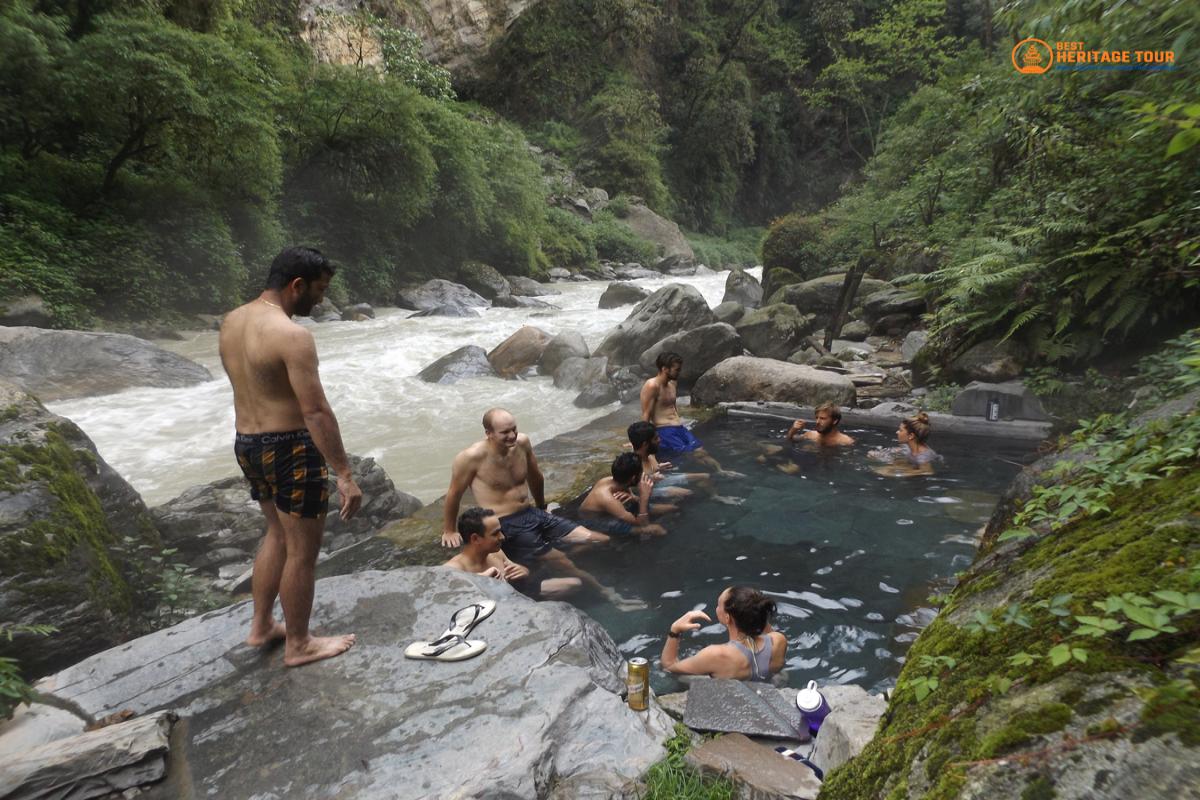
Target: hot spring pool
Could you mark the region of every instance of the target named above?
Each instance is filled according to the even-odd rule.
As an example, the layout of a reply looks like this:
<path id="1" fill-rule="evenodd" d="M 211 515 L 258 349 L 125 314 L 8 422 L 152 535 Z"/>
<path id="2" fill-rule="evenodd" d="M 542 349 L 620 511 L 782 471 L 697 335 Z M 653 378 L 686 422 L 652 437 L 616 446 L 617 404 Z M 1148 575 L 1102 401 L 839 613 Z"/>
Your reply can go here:
<path id="1" fill-rule="evenodd" d="M 731 583 L 759 587 L 778 603 L 776 626 L 789 640 L 785 678 L 794 687 L 814 678 L 821 683 L 856 683 L 874 691 L 892 684 L 918 631 L 934 614 L 925 598 L 973 561 L 977 530 L 989 519 L 998 495 L 1033 454 L 1027 442 L 932 435 L 930 445 L 945 457 L 936 475 L 899 478 L 878 476 L 865 456 L 868 449 L 896 444 L 888 430 L 844 428 L 859 443 L 830 453 L 784 440 L 787 421 L 729 416 L 698 425 L 694 432 L 725 469 L 744 473 L 745 478 L 719 479 L 716 499 L 697 494 L 682 503 L 681 512 L 661 519 L 669 535 L 571 554 L 574 561 L 623 594 L 644 600 L 648 609 L 623 613 L 601 600 L 585 596 L 575 602 L 608 630 L 626 658 L 641 655 L 655 664 L 670 623 L 689 609 L 703 609 L 713 617 L 717 594 Z M 727 638 L 715 623 L 683 641 L 683 656 Z M 674 677 L 653 668 L 652 683 L 659 693 L 680 688 Z M 689 470 L 688 457 L 671 459 L 680 469 Z M 776 455 L 763 454 L 767 445 L 784 445 Z"/>

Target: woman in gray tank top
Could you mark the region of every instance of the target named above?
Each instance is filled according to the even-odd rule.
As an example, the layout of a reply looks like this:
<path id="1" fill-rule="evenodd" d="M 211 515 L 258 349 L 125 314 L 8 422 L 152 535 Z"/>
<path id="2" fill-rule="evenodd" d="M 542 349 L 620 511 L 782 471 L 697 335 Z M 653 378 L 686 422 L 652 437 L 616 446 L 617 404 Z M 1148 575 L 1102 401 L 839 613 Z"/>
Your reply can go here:
<path id="1" fill-rule="evenodd" d="M 695 655 L 682 659 L 678 658 L 679 640 L 684 632 L 699 630 L 702 622 L 710 622 L 711 618 L 701 610 L 687 612 L 672 624 L 662 651 L 661 662 L 663 669 L 676 674 L 699 675 L 740 680 L 765 681 L 782 669 L 785 661 L 787 642 L 783 635 L 771 629 L 769 619 L 775 611 L 775 603 L 758 590 L 747 587 L 734 586 L 727 589 L 719 596 L 716 609 L 717 620 L 728 629 L 728 643 L 707 646 Z"/>

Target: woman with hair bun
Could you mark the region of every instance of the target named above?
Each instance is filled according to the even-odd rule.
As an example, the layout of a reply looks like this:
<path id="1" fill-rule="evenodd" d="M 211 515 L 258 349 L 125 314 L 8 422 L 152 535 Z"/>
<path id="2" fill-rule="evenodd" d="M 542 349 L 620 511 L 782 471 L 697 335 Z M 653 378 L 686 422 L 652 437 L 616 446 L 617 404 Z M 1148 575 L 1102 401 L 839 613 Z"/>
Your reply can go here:
<path id="1" fill-rule="evenodd" d="M 679 640 L 684 632 L 699 630 L 701 621 L 710 622 L 711 618 L 706 613 L 697 610 L 688 612 L 672 623 L 661 654 L 661 666 L 668 672 L 684 675 L 705 675 L 713 677 L 749 681 L 767 681 L 784 667 L 787 644 L 786 637 L 771 628 L 769 621 L 776 609 L 776 604 L 757 589 L 735 585 L 723 591 L 717 600 L 716 619 L 728 629 L 728 643 L 707 646 L 694 656 L 682 659 L 678 658 Z"/>
<path id="2" fill-rule="evenodd" d="M 931 432 L 931 426 L 928 414 L 922 410 L 914 417 L 902 419 L 896 433 L 899 446 L 874 450 L 868 453 L 868 457 L 892 462 L 890 470 L 887 466 L 881 470 L 882 474 L 894 475 L 933 474 L 933 462 L 941 460 L 941 456 L 926 444 Z"/>

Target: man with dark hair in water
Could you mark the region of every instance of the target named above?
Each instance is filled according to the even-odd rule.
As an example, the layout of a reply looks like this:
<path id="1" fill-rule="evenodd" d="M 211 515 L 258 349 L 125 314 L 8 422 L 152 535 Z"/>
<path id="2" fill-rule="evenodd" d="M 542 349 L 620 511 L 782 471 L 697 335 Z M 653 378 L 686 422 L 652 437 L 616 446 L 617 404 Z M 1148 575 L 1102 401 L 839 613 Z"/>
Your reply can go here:
<path id="1" fill-rule="evenodd" d="M 617 536 L 625 536 L 633 534 L 650 535 L 662 535 L 667 532 L 661 525 L 649 523 L 651 512 L 659 514 L 677 510 L 674 506 L 657 506 L 652 509 L 650 504 L 653 482 L 651 476 L 643 472 L 640 460 L 635 453 L 626 452 L 616 456 L 611 467 L 611 477 L 602 478 L 595 483 L 580 506 L 580 516 L 589 527 Z M 627 507 L 631 490 L 637 487 L 636 514 Z"/>
<path id="2" fill-rule="evenodd" d="M 326 460 L 336 473 L 341 502 L 340 516 L 347 520 L 357 512 L 363 497 L 353 478 L 336 419 L 328 403 L 319 377 L 317 352 L 312 334 L 292 320 L 292 315 L 307 315 L 322 299 L 335 270 L 318 250 L 302 247 L 287 247 L 272 262 L 264 291 L 256 299 L 226 314 L 218 340 L 221 361 L 233 387 L 236 431 L 235 454 L 268 526 L 255 560 L 252 577 L 253 617 L 247 642 L 256 647 L 278 639 L 285 639 L 284 664 L 292 667 L 338 655 L 354 645 L 354 635 L 311 637 L 308 627 L 313 601 L 316 559 L 320 549 L 328 501 Z M 284 625 L 273 620 L 273 606 L 277 595 L 282 603 Z"/>
<path id="3" fill-rule="evenodd" d="M 838 406 L 830 402 L 826 402 L 815 409 L 815 430 L 804 431 L 805 424 L 803 420 L 796 420 L 786 434 L 787 441 L 793 441 L 798 436 L 805 441 L 810 442 L 823 446 L 849 446 L 855 443 L 854 439 L 840 431 L 839 427 L 842 415 Z"/>
<path id="4" fill-rule="evenodd" d="M 712 493 L 711 477 L 706 473 L 680 473 L 674 471 L 674 465 L 668 461 L 658 462 L 657 455 L 660 445 L 660 436 L 654 424 L 643 419 L 630 425 L 627 429 L 627 434 L 634 453 L 640 458 L 643 472 L 651 476 L 654 482 L 654 499 L 663 499 L 676 500 L 691 496 L 692 490 L 684 488 L 684 484 L 694 484 Z"/>
<path id="5" fill-rule="evenodd" d="M 664 352 L 658 355 L 655 362 L 658 371 L 656 376 L 645 381 L 640 396 L 642 419 L 656 425 L 660 438 L 660 448 L 664 454 L 677 454 L 692 453 L 697 460 L 717 472 L 721 471 L 721 465 L 707 453 L 697 439 L 684 425 L 677 408 L 677 381 L 682 369 L 683 359 L 678 353 Z"/>
<path id="6" fill-rule="evenodd" d="M 509 560 L 501 550 L 504 538 L 499 521 L 492 509 L 472 507 L 465 510 L 458 518 L 457 529 L 463 540 L 462 551 L 444 564 L 460 570 L 511 581 L 526 577 L 529 573 L 528 569 Z"/>

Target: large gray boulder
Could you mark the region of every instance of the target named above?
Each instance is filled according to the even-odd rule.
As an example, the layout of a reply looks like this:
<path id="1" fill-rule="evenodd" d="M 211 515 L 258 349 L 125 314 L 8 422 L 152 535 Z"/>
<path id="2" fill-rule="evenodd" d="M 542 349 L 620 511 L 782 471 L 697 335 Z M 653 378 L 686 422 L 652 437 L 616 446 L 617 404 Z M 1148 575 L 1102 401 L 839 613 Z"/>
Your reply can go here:
<path id="1" fill-rule="evenodd" d="M 555 335 L 546 346 L 538 363 L 538 374 L 553 375 L 564 360 L 571 357 L 586 358 L 590 357 L 590 351 L 582 335 L 575 331 L 564 331 Z"/>
<path id="2" fill-rule="evenodd" d="M 476 261 L 465 261 L 458 270 L 458 278 L 466 287 L 487 299 L 494 300 L 498 297 L 512 295 L 510 284 L 496 269 L 482 262 Z"/>
<path id="3" fill-rule="evenodd" d="M 24 636 L 11 643 L 0 635 L 0 656 L 18 658 L 23 674 L 36 676 L 111 646 L 137 626 L 137 616 L 153 607 L 147 587 L 131 579 L 123 551 L 136 551 L 143 544 L 156 553 L 161 549 L 152 519 L 137 492 L 102 459 L 90 439 L 71 421 L 47 411 L 35 398 L 14 385 L 0 382 L 0 603 L 0 621 L 55 626 L 59 631 L 50 637 Z"/>
<path id="4" fill-rule="evenodd" d="M 1018 419 L 1040 421 L 1049 421 L 1050 419 L 1037 396 L 1020 381 L 1015 380 L 1001 383 L 972 382 L 956 395 L 951 405 L 951 413 L 957 416 L 968 416 L 987 417 L 989 405 L 994 401 L 998 404 L 999 419 L 1005 420 Z"/>
<path id="5" fill-rule="evenodd" d="M 415 312 L 410 315 L 409 318 L 437 317 L 474 318 L 480 316 L 478 312 L 471 307 L 454 304 L 447 304 Z"/>
<path id="6" fill-rule="evenodd" d="M 698 290 L 689 285 L 673 283 L 660 288 L 636 306 L 627 318 L 608 335 L 594 353 L 608 357 L 611 363 L 617 365 L 636 364 L 644 352 L 655 343 L 671 334 L 709 324 L 715 321 L 711 310 Z"/>
<path id="7" fill-rule="evenodd" d="M 239 577 L 250 567 L 264 532 L 265 524 L 258 502 L 251 499 L 247 482 L 242 476 L 236 476 L 189 488 L 177 497 L 150 511 L 164 544 L 179 550 L 176 557 L 222 588 L 236 589 Z M 412 515 L 423 506 L 418 499 L 397 489 L 382 467 L 372 459 L 350 455 L 352 474 L 365 499 L 358 513 L 347 522 L 336 512 L 341 503 L 333 472 L 329 478 L 329 513 L 326 518 L 322 550 L 328 552 L 340 549 L 380 531 L 392 522 Z"/>
<path id="8" fill-rule="evenodd" d="M 639 361 L 639 365 L 645 375 L 653 375 L 657 373 L 655 361 L 661 352 L 677 352 L 683 359 L 683 365 L 678 381 L 679 388 L 688 388 L 706 371 L 724 359 L 743 355 L 743 341 L 732 325 L 719 322 L 671 335 L 656 343 L 645 352 Z"/>
<path id="9" fill-rule="evenodd" d="M 521 327 L 486 355 L 499 377 L 512 379 L 539 363 L 543 354 L 553 337 L 545 331 L 534 326 L 525 325 Z"/>
<path id="10" fill-rule="evenodd" d="M 557 290 L 547 286 L 531 278 L 524 276 L 509 275 L 504 277 L 508 283 L 512 295 L 523 297 L 535 297 L 562 294 Z"/>
<path id="11" fill-rule="evenodd" d="M 692 403 L 699 405 L 714 405 L 721 402 L 766 400 L 814 406 L 827 402 L 853 407 L 856 395 L 853 382 L 846 376 L 809 367 L 772 359 L 739 356 L 722 361 L 704 374 L 695 384 L 691 392 Z"/>
<path id="12" fill-rule="evenodd" d="M 97 717 L 126 707 L 140 714 L 173 708 L 180 716 L 166 779 L 177 797 L 508 798 L 610 797 L 632 789 L 637 778 L 665 754 L 661 744 L 672 732 L 669 718 L 657 709 L 634 713 L 621 701 L 623 658 L 601 626 L 566 603 L 535 603 L 496 580 L 441 568 L 415 567 L 388 572 L 366 572 L 318 581 L 313 623 L 317 631 L 357 633 L 357 644 L 344 655 L 293 671 L 283 668 L 281 648 L 259 652 L 243 645 L 252 612 L 248 602 L 198 617 L 91 658 L 40 683 L 38 689 L 56 693 Z M 439 636 L 454 611 L 483 598 L 497 601 L 496 612 L 476 628 L 470 638 L 487 641 L 487 650 L 475 658 L 451 664 L 403 658 L 407 645 Z"/>
<path id="13" fill-rule="evenodd" d="M 489 306 L 488 300 L 474 291 L 461 284 L 442 279 L 432 279 L 419 286 L 404 289 L 399 293 L 396 303 L 399 308 L 420 311 L 425 311 L 449 306 L 461 309 L 484 308 Z"/>
<path id="14" fill-rule="evenodd" d="M 768 303 L 776 303 L 783 302 L 795 306 L 801 313 L 814 315 L 816 327 L 824 327 L 830 325 L 845 278 L 845 273 L 835 273 L 778 289 L 769 298 Z M 886 281 L 863 277 L 855 297 L 864 297 L 891 287 Z M 850 298 L 849 308 L 855 305 L 854 298 Z"/>
<path id="15" fill-rule="evenodd" d="M 763 300 L 763 289 L 758 280 L 741 268 L 735 268 L 730 273 L 726 281 L 722 303 L 732 301 L 739 303 L 747 308 L 757 308 Z"/>
<path id="16" fill-rule="evenodd" d="M 496 375 L 484 349 L 475 345 L 465 345 L 441 357 L 420 371 L 417 377 L 424 381 L 441 384 L 449 384 L 465 378 L 476 377 L 490 377 Z"/>
<path id="17" fill-rule="evenodd" d="M 912 292 L 893 287 L 889 288 L 867 295 L 863 301 L 864 312 L 869 320 L 874 321 L 886 316 L 901 314 L 911 316 L 916 316 L 926 311 L 926 303 L 923 297 Z"/>
<path id="18" fill-rule="evenodd" d="M 694 261 L 694 252 L 677 224 L 659 215 L 641 203 L 628 203 L 628 211 L 626 216 L 617 220 L 631 229 L 636 235 L 657 245 L 665 258 L 677 257 L 687 261 Z"/>
<path id="19" fill-rule="evenodd" d="M 556 309 L 560 307 L 556 305 L 536 298 L 508 294 L 495 297 L 491 302 L 494 307 L 521 308 Z"/>
<path id="20" fill-rule="evenodd" d="M 660 274 L 653 270 L 648 269 L 639 264 L 633 262 L 613 267 L 613 271 L 619 280 L 632 280 L 644 278 L 659 278 Z"/>
<path id="21" fill-rule="evenodd" d="M 995 339 L 982 342 L 974 346 L 953 360 L 948 368 L 949 377 L 962 382 L 977 381 L 992 383 L 1002 383 L 1016 378 L 1022 372 L 1024 360 L 1023 353 L 1012 341 L 1004 342 Z"/>
<path id="22" fill-rule="evenodd" d="M 590 358 L 568 357 L 561 362 L 554 372 L 553 381 L 555 387 L 570 390 L 580 390 L 591 384 L 602 382 L 607 382 L 607 358 L 601 357 Z"/>
<path id="23" fill-rule="evenodd" d="M 604 309 L 616 308 L 625 305 L 632 305 L 640 302 L 648 297 L 648 291 L 632 283 L 618 281 L 609 284 L 609 285 L 599 299 L 597 308 Z"/>
<path id="24" fill-rule="evenodd" d="M 782 287 L 801 283 L 805 280 L 799 273 L 784 267 L 764 267 L 762 284 L 763 290 L 763 298 L 770 302 L 770 298 Z"/>
<path id="25" fill-rule="evenodd" d="M 800 346 L 804 339 L 813 329 L 813 316 L 803 315 L 792 306 L 784 303 L 776 303 L 746 313 L 734 326 L 747 350 L 756 356 L 784 360 Z"/>
<path id="26" fill-rule="evenodd" d="M 929 335 L 927 331 L 923 330 L 909 331 L 903 340 L 900 351 L 903 363 L 911 363 L 915 360 L 917 356 L 929 341 Z"/>
<path id="27" fill-rule="evenodd" d="M 20 326 L 16 327 L 0 327 L 0 375 L 46 401 L 109 394 L 133 387 L 185 387 L 213 380 L 207 368 L 138 337 L 120 334 L 57 330 Z"/>
<path id="28" fill-rule="evenodd" d="M 742 304 L 734 301 L 725 301 L 713 308 L 713 313 L 716 320 L 733 325 L 744 316 L 747 310 Z"/>
<path id="29" fill-rule="evenodd" d="M 357 303 L 345 309 L 341 313 L 341 317 L 343 321 L 363 321 L 375 318 L 376 314 L 374 309 L 369 303 Z"/>
<path id="30" fill-rule="evenodd" d="M 881 697 L 870 694 L 859 686 L 833 684 L 820 688 L 832 710 L 822 723 L 810 759 L 819 768 L 826 774 L 858 755 L 872 739 L 880 719 L 887 708 L 887 702 Z"/>
<path id="31" fill-rule="evenodd" d="M 25 326 L 41 328 L 50 328 L 53 324 L 53 316 L 48 305 L 39 295 L 24 295 L 0 303 L 0 326 Z"/>

